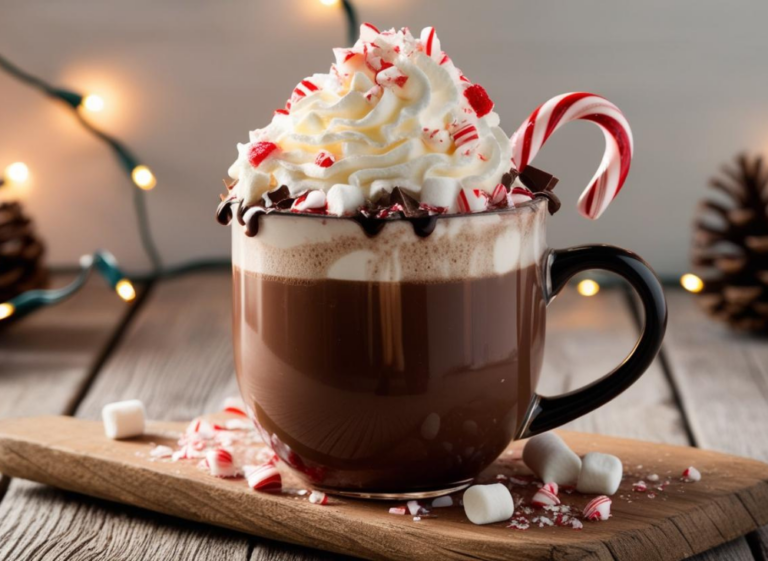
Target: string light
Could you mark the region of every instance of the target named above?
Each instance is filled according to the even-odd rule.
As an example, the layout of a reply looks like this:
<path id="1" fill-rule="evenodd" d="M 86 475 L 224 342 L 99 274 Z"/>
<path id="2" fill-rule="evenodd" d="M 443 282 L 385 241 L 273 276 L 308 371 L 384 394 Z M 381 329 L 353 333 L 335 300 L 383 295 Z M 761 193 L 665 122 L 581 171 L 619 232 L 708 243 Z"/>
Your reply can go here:
<path id="1" fill-rule="evenodd" d="M 333 6 L 338 4 L 339 2 L 339 0 L 320 0 L 320 2 L 324 5 L 329 6 Z"/>
<path id="2" fill-rule="evenodd" d="M 105 106 L 104 100 L 99 96 L 95 94 L 88 94 L 83 100 L 81 106 L 85 109 L 90 112 L 99 112 L 103 110 Z"/>
<path id="3" fill-rule="evenodd" d="M 131 173 L 132 181 L 141 189 L 147 191 L 153 189 L 156 185 L 156 178 L 150 169 L 144 165 L 139 165 L 134 167 Z"/>
<path id="4" fill-rule="evenodd" d="M 695 293 L 701 292 L 704 288 L 704 283 L 702 279 L 696 275 L 691 273 L 683 274 L 680 279 L 680 283 L 684 289 L 690 292 Z"/>
<path id="5" fill-rule="evenodd" d="M 577 290 L 579 294 L 586 297 L 590 297 L 595 295 L 599 292 L 600 288 L 599 284 L 595 281 L 591 279 L 586 279 L 579 282 L 577 286 Z"/>
<path id="6" fill-rule="evenodd" d="M 122 279 L 116 284 L 115 289 L 117 293 L 124 301 L 129 302 L 133 301 L 136 296 L 136 292 L 133 284 L 126 278 Z"/>
<path id="7" fill-rule="evenodd" d="M 0 306 L 0 321 L 10 317 L 14 314 L 15 308 L 12 304 L 8 303 L 2 303 Z"/>
<path id="8" fill-rule="evenodd" d="M 3 179 L 8 182 L 20 184 L 26 182 L 29 177 L 29 170 L 26 164 L 22 162 L 15 162 L 6 167 L 4 172 Z"/>

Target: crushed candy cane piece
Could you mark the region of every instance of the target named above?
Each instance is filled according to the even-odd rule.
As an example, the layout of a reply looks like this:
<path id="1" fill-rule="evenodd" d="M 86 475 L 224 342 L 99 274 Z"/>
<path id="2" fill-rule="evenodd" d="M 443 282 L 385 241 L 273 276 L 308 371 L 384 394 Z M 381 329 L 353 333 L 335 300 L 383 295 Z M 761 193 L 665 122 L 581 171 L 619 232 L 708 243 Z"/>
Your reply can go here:
<path id="1" fill-rule="evenodd" d="M 392 507 L 388 510 L 389 514 L 398 515 L 405 515 L 406 513 L 406 508 L 404 507 Z"/>
<path id="2" fill-rule="evenodd" d="M 560 504 L 560 500 L 557 495 L 558 491 L 558 487 L 556 483 L 548 483 L 538 490 L 534 495 L 531 502 L 535 506 L 539 507 L 552 506 L 556 506 Z"/>
<path id="3" fill-rule="evenodd" d="M 639 481 L 634 483 L 632 487 L 634 492 L 646 492 L 647 490 L 647 486 L 645 482 L 643 481 Z"/>
<path id="4" fill-rule="evenodd" d="M 702 476 L 698 469 L 692 466 L 691 466 L 683 471 L 682 476 L 682 480 L 686 482 L 696 482 L 700 481 Z"/>
<path id="5" fill-rule="evenodd" d="M 607 520 L 610 516 L 610 512 L 612 501 L 608 496 L 603 495 L 595 498 L 587 504 L 583 511 L 583 515 L 586 520 L 595 521 L 602 521 Z"/>
<path id="6" fill-rule="evenodd" d="M 659 481 L 660 477 L 656 474 L 649 474 L 647 477 L 648 481 L 655 482 Z"/>
<path id="7" fill-rule="evenodd" d="M 173 456 L 174 451 L 171 447 L 163 445 L 158 445 L 153 448 L 150 452 L 150 456 L 153 458 L 164 458 Z"/>
<path id="8" fill-rule="evenodd" d="M 418 514 L 421 509 L 421 507 L 418 502 L 419 501 L 413 500 L 407 502 L 407 506 L 408 510 L 411 515 L 415 515 Z"/>
<path id="9" fill-rule="evenodd" d="M 232 454 L 229 451 L 222 448 L 217 448 L 208 451 L 205 456 L 205 464 L 210 471 L 211 475 L 216 477 L 227 478 L 236 477 L 237 471 Z"/>
<path id="10" fill-rule="evenodd" d="M 282 488 L 282 478 L 274 463 L 270 461 L 260 466 L 244 466 L 243 471 L 247 479 L 248 484 L 253 490 L 267 492 L 280 491 Z"/>
<path id="11" fill-rule="evenodd" d="M 308 499 L 310 503 L 320 505 L 327 505 L 328 501 L 328 497 L 325 493 L 317 491 L 312 491 L 310 494 Z"/>

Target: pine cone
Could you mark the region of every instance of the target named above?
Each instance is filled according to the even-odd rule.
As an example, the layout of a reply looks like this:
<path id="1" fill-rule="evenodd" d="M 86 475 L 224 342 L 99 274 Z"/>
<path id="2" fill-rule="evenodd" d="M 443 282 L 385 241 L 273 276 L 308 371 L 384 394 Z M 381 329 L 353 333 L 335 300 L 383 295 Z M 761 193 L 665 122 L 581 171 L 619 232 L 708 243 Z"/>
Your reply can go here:
<path id="1" fill-rule="evenodd" d="M 693 242 L 693 263 L 704 282 L 704 287 L 696 299 L 710 315 L 741 331 L 768 332 L 768 172 L 763 165 L 762 157 L 750 157 L 742 155 L 736 158 L 736 167 L 724 166 L 722 175 L 711 180 L 709 185 L 726 196 L 719 198 L 725 202 L 706 200 L 701 203 L 695 223 Z"/>
<path id="2" fill-rule="evenodd" d="M 48 274 L 42 262 L 44 247 L 34 234 L 31 220 L 24 215 L 20 203 L 0 203 L 0 303 L 4 302 L 25 291 L 33 289 L 46 287 L 48 279 Z"/>

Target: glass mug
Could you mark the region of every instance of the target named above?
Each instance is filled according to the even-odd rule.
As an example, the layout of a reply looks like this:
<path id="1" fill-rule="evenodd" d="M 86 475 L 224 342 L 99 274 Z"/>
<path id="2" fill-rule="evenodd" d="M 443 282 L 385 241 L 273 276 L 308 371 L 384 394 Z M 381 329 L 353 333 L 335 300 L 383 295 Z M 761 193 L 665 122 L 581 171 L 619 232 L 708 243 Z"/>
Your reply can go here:
<path id="1" fill-rule="evenodd" d="M 544 243 L 548 201 L 538 198 L 517 208 L 480 214 L 431 217 L 430 235 L 408 220 L 389 221 L 378 234 L 367 231 L 353 218 L 277 213 L 260 216 L 257 236 L 247 237 L 239 227 L 233 227 L 234 307 L 234 344 L 238 382 L 249 413 L 267 443 L 312 488 L 347 496 L 378 498 L 425 498 L 463 489 L 515 439 L 525 438 L 557 427 L 603 405 L 634 383 L 648 367 L 660 348 L 666 325 L 666 305 L 661 286 L 648 264 L 630 252 L 604 244 L 551 251 Z M 552 398 L 535 393 L 544 354 L 546 308 L 574 274 L 589 269 L 609 270 L 625 278 L 638 293 L 645 312 L 645 327 L 634 350 L 614 371 L 582 389 Z"/>

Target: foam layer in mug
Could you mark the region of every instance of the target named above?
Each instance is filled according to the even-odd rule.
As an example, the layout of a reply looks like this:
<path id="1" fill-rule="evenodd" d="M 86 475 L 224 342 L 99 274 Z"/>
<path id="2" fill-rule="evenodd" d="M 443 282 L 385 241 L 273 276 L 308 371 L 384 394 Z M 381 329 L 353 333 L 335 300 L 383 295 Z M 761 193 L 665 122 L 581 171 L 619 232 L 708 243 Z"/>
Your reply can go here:
<path id="1" fill-rule="evenodd" d="M 246 272 L 307 282 L 326 279 L 385 282 L 436 282 L 501 275 L 538 263 L 545 250 L 545 231 L 546 201 L 537 200 L 516 209 L 504 212 L 440 218 L 432 235 L 423 238 L 416 236 L 410 223 L 404 220 L 393 220 L 376 236 L 368 237 L 354 220 L 294 215 L 267 215 L 261 217 L 258 234 L 247 238 L 237 221 L 233 221 L 233 264 Z"/>

